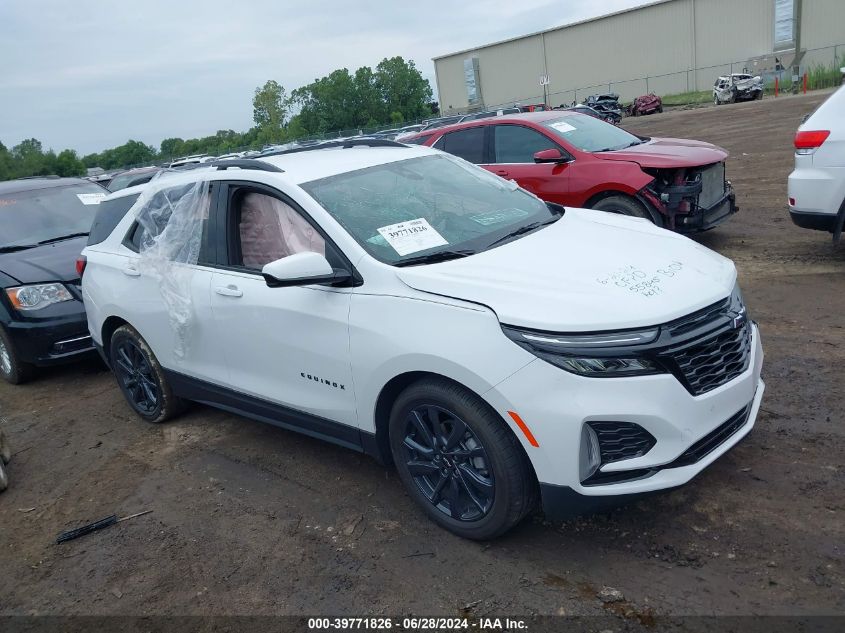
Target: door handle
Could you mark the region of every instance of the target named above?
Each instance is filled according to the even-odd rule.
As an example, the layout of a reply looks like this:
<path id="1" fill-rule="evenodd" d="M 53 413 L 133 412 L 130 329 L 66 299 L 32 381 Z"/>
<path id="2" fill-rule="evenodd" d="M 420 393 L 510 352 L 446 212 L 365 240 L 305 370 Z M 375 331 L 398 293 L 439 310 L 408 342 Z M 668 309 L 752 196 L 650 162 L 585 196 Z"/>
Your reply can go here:
<path id="1" fill-rule="evenodd" d="M 234 285 L 231 284 L 226 286 L 220 286 L 215 289 L 215 291 L 218 295 L 232 297 L 242 297 L 243 292 Z"/>
<path id="2" fill-rule="evenodd" d="M 509 175 L 509 172 L 506 170 L 498 170 L 497 169 L 496 174 L 502 177 L 505 177 Z"/>
<path id="3" fill-rule="evenodd" d="M 135 277 L 140 276 L 140 272 L 137 267 L 135 263 L 131 263 L 126 265 L 122 268 L 122 272 L 126 275 Z"/>

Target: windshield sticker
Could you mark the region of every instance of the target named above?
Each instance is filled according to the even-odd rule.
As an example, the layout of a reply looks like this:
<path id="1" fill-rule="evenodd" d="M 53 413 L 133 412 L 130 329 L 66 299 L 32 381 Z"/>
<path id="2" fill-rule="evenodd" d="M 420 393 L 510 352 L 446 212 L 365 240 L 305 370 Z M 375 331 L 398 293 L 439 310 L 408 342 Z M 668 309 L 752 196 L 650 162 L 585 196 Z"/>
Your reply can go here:
<path id="1" fill-rule="evenodd" d="M 367 242 L 373 245 L 378 246 L 388 246 L 388 243 L 380 233 L 371 237 L 367 239 Z"/>
<path id="2" fill-rule="evenodd" d="M 377 228 L 380 234 L 400 256 L 409 254 L 448 244 L 446 240 L 433 228 L 425 218 L 420 218 L 413 220 Z"/>
<path id="3" fill-rule="evenodd" d="M 577 128 L 564 121 L 558 121 L 549 124 L 549 126 L 561 133 L 565 133 L 573 131 Z"/>
<path id="4" fill-rule="evenodd" d="M 663 293 L 664 289 L 661 284 L 664 279 L 675 277 L 683 268 L 683 262 L 672 261 L 650 273 L 632 265 L 623 267 L 596 279 L 599 284 L 620 287 L 645 297 L 657 296 Z"/>
<path id="5" fill-rule="evenodd" d="M 17 199 L 0 199 L 0 207 L 9 206 L 13 205 L 17 203 Z"/>
<path id="6" fill-rule="evenodd" d="M 531 212 L 517 208 L 508 208 L 470 216 L 473 221 L 483 226 L 487 226 L 521 218 L 528 216 Z"/>
<path id="7" fill-rule="evenodd" d="M 84 193 L 82 194 L 76 194 L 79 199 L 83 205 L 98 205 L 107 194 L 105 193 Z"/>

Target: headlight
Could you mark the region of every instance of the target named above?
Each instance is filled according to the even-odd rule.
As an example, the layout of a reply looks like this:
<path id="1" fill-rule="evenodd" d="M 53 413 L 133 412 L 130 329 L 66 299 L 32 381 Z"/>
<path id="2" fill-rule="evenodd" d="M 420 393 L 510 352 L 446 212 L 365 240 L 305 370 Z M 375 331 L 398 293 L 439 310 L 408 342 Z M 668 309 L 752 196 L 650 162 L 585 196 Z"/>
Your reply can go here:
<path id="1" fill-rule="evenodd" d="M 663 373 L 666 371 L 656 362 L 639 354 L 637 348 L 654 342 L 660 333 L 658 328 L 600 334 L 549 334 L 524 330 L 508 326 L 502 326 L 504 333 L 513 341 L 528 351 L 542 359 L 569 372 L 592 377 L 614 377 Z"/>
<path id="2" fill-rule="evenodd" d="M 41 309 L 52 304 L 72 300 L 73 296 L 69 292 L 62 284 L 54 283 L 9 288 L 5 291 L 13 307 L 19 311 L 28 311 Z"/>

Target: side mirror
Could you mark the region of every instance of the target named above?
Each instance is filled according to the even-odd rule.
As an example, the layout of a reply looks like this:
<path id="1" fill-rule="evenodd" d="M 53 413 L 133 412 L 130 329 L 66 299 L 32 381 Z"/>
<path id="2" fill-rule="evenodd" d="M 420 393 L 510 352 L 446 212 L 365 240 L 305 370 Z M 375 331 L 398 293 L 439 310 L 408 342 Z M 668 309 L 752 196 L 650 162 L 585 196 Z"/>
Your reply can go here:
<path id="1" fill-rule="evenodd" d="M 553 148 L 543 150 L 536 152 L 533 156 L 535 163 L 563 163 L 568 161 L 562 154 L 559 149 Z"/>
<path id="2" fill-rule="evenodd" d="M 321 254 L 314 252 L 302 252 L 279 259 L 265 265 L 262 270 L 262 274 L 269 287 L 285 287 L 311 285 L 333 285 L 351 280 L 352 276 L 348 270 L 340 269 L 333 269 L 326 258 Z"/>

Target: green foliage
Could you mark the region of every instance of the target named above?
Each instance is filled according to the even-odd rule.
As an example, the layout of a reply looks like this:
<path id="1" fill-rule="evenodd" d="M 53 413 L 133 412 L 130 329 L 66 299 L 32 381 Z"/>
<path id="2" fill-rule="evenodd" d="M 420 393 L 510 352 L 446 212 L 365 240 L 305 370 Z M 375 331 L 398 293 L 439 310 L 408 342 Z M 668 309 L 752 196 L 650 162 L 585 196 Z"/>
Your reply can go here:
<path id="1" fill-rule="evenodd" d="M 412 61 L 405 61 L 401 56 L 382 60 L 374 70 L 368 67 L 361 67 L 351 74 L 348 69 L 340 69 L 292 92 L 292 99 L 300 108 L 299 118 L 302 125 L 309 133 L 324 133 L 330 131 L 372 127 L 374 122 L 378 124 L 395 123 L 422 118 L 431 114 L 429 102 L 432 98 L 432 90 L 427 80 L 423 78 Z"/>
<path id="2" fill-rule="evenodd" d="M 60 176 L 64 177 L 77 176 L 83 176 L 86 172 L 86 168 L 84 164 L 79 158 L 74 150 L 66 149 L 58 154 L 55 165 L 56 166 L 55 173 Z"/>
<path id="3" fill-rule="evenodd" d="M 423 78 L 413 62 L 399 57 L 383 59 L 375 68 L 361 67 L 352 73 L 346 68 L 339 69 L 288 95 L 284 87 L 272 79 L 255 89 L 252 101 L 255 126 L 245 132 L 219 130 L 213 135 L 197 139 L 165 138 L 158 149 L 136 140 L 130 140 L 120 146 L 79 157 L 75 151 L 66 148 L 57 155 L 51 150 L 45 151 L 37 139 L 27 139 L 9 150 L 0 142 L 0 180 L 29 176 L 54 174 L 64 176 L 84 175 L 86 168 L 101 167 L 107 171 L 138 166 L 167 163 L 179 157 L 194 154 L 216 155 L 321 135 L 400 124 L 430 116 L 437 111 L 429 82 Z"/>

